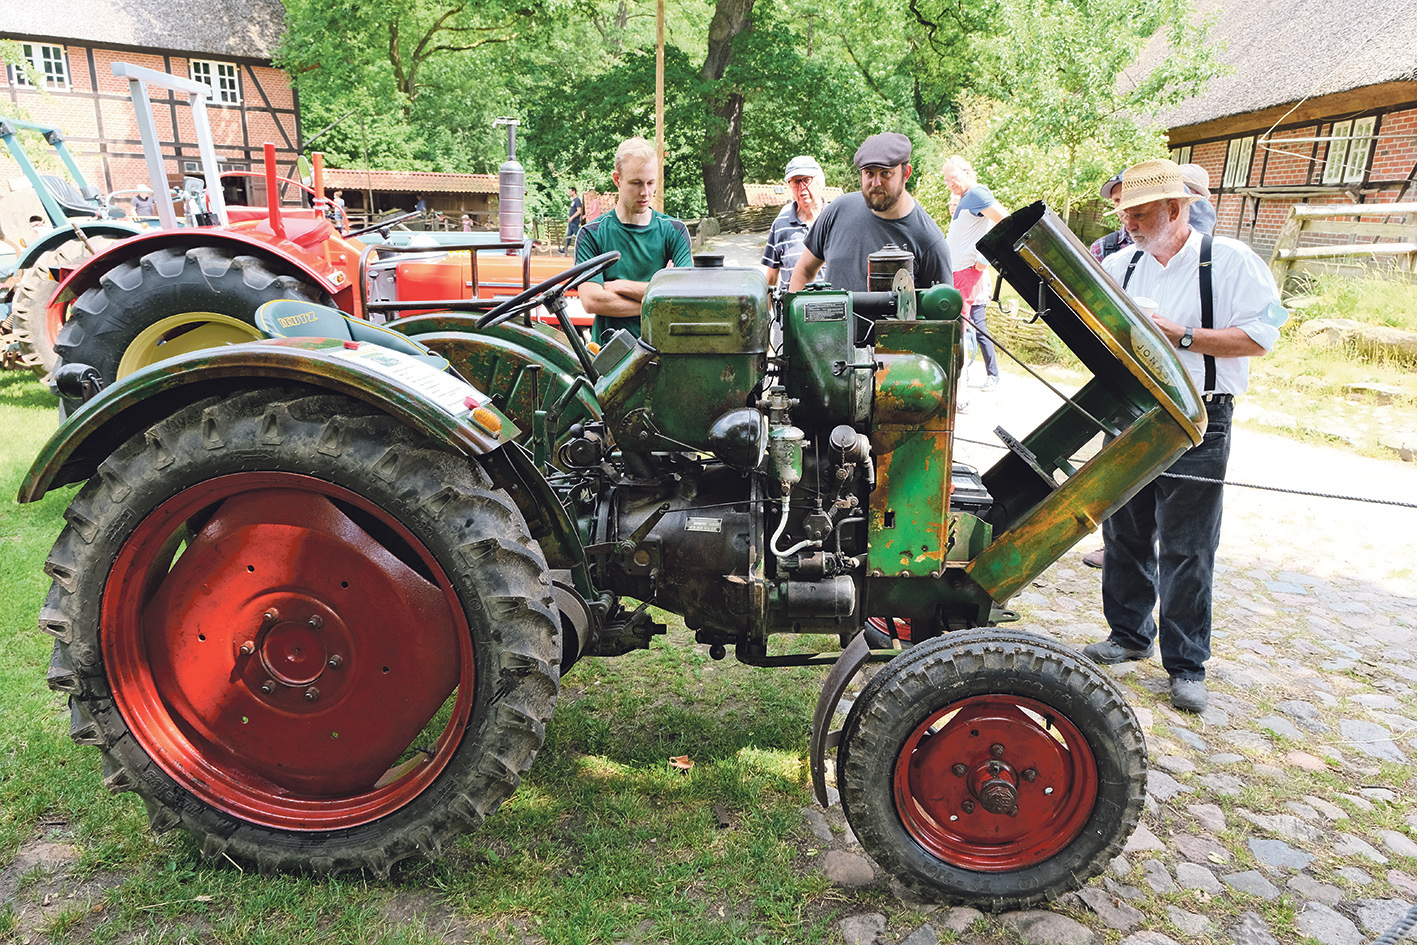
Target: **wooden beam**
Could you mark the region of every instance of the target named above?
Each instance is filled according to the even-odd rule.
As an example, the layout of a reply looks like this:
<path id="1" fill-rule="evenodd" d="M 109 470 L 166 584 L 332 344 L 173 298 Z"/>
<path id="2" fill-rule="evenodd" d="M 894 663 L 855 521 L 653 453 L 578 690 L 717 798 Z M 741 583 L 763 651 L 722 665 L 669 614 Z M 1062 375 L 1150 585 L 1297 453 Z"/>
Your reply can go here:
<path id="1" fill-rule="evenodd" d="M 1370 255 L 1377 256 L 1405 255 L 1417 253 L 1417 243 L 1375 243 L 1355 246 L 1326 246 L 1276 250 L 1276 257 L 1287 260 L 1333 258 Z"/>

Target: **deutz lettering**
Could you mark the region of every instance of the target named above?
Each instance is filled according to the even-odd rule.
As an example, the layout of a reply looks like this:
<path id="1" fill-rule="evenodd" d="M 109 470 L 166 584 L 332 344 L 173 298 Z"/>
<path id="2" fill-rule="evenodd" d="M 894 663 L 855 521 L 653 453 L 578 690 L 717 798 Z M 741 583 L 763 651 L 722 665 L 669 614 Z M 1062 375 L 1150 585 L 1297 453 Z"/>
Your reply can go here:
<path id="1" fill-rule="evenodd" d="M 284 328 L 289 328 L 298 325 L 311 323 L 318 320 L 318 316 L 312 312 L 306 312 L 299 315 L 287 317 L 278 317 L 279 324 Z"/>

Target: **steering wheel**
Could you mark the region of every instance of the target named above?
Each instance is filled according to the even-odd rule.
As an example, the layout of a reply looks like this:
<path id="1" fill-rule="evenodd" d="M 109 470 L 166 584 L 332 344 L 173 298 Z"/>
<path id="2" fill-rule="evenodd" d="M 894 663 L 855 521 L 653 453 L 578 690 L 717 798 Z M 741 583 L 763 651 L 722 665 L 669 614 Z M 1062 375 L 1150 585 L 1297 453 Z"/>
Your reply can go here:
<path id="1" fill-rule="evenodd" d="M 371 232 L 385 229 L 420 216 L 418 210 L 407 213 L 342 234 L 346 238 L 356 237 Z"/>
<path id="2" fill-rule="evenodd" d="M 621 258 L 619 251 L 612 251 L 598 256 L 565 270 L 501 303 L 481 317 L 476 324 L 476 328 L 485 328 L 497 325 L 517 315 L 543 305 L 553 310 L 554 301 L 567 292 L 606 270 Z M 568 323 L 560 327 L 569 334 L 574 333 Z"/>

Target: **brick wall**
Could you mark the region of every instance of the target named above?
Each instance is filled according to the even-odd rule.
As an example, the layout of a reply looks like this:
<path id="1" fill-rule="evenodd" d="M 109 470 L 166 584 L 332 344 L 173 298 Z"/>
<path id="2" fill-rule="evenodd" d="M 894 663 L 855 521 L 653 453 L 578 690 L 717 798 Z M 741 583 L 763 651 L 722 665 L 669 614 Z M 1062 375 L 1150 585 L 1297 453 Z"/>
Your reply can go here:
<path id="1" fill-rule="evenodd" d="M 1256 144 L 1249 170 L 1248 183 L 1226 189 L 1221 187 L 1230 140 L 1263 135 L 1268 128 L 1247 129 L 1223 139 L 1192 143 L 1192 161 L 1205 167 L 1210 174 L 1217 213 L 1216 233 L 1241 238 L 1262 255 L 1269 256 L 1294 204 L 1349 204 L 1353 198 L 1343 186 L 1321 183 L 1330 143 L 1295 140 L 1292 145 L 1284 145 L 1285 140 L 1331 136 L 1334 123 L 1327 120 L 1274 130 L 1267 146 Z M 1417 107 L 1401 107 L 1381 113 L 1364 181 L 1346 186 L 1363 188 L 1363 202 L 1386 203 L 1396 199 L 1417 165 Z M 1344 241 L 1343 237 L 1306 237 L 1305 245 Z M 1297 188 L 1300 194 L 1264 193 L 1270 188 Z M 1232 191 L 1244 187 L 1263 191 L 1257 195 L 1243 195 Z M 1417 185 L 1403 199 L 1417 199 Z M 1172 147 L 1188 144 L 1183 140 L 1172 140 Z"/>
<path id="2" fill-rule="evenodd" d="M 62 128 L 71 153 L 90 184 L 104 191 L 132 189 L 149 182 L 127 80 L 111 74 L 113 62 L 125 62 L 186 78 L 190 75 L 189 59 L 179 55 L 150 54 L 66 45 L 70 77 L 70 91 L 41 93 L 31 88 L 13 87 L 0 69 L 0 110 Z M 218 160 L 261 171 L 263 143 L 275 143 L 280 174 L 287 177 L 300 140 L 294 95 L 288 79 L 282 71 L 253 61 L 238 63 L 241 104 L 206 104 Z M 200 160 L 192 112 L 185 94 L 149 88 L 158 135 L 169 180 L 181 177 L 182 162 Z M 7 153 L 0 153 L 0 181 L 20 176 L 19 169 Z M 44 155 L 35 152 L 31 159 L 42 160 Z"/>

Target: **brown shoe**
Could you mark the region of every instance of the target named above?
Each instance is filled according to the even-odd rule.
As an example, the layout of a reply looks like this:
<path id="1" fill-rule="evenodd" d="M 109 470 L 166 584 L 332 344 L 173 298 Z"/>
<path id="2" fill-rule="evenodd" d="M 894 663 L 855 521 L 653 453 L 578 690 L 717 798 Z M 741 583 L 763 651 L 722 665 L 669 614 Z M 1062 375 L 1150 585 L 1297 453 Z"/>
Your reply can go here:
<path id="1" fill-rule="evenodd" d="M 1094 550 L 1084 555 L 1082 559 L 1083 564 L 1089 567 L 1100 569 L 1103 567 L 1103 563 L 1105 547 Z"/>

